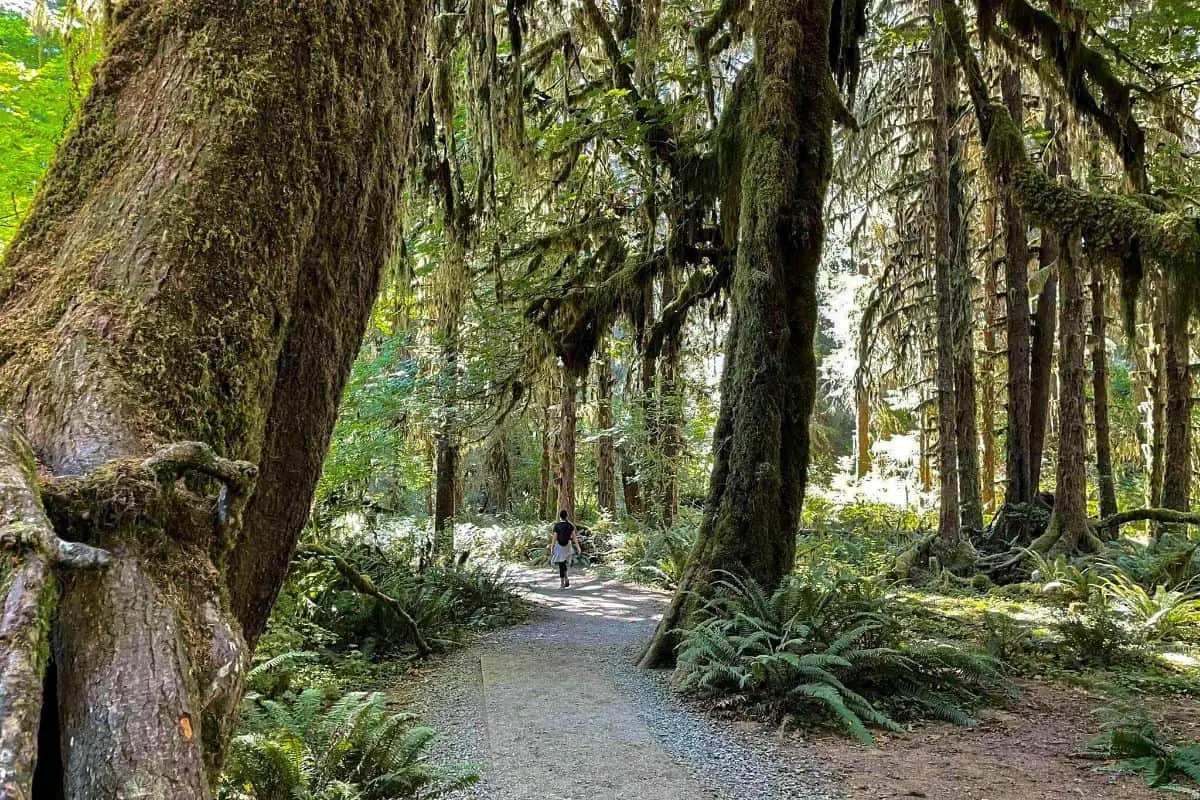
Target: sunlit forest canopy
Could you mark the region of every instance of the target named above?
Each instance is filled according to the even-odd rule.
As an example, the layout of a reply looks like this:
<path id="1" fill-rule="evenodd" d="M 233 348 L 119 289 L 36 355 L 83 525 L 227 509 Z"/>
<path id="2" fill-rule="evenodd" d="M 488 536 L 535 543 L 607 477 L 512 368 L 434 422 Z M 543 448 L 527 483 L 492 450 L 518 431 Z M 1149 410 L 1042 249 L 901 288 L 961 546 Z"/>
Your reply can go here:
<path id="1" fill-rule="evenodd" d="M 679 723 L 669 691 L 692 699 L 689 712 L 758 719 L 785 731 L 833 728 L 864 744 L 915 749 L 905 763 L 941 764 L 937 742 L 961 736 L 1017 764 L 1023 725 L 1053 763 L 1047 785 L 1074 780 L 1068 758 L 1083 751 L 1154 788 L 1189 791 L 1200 781 L 1200 514 L 1194 510 L 1200 230 L 1200 8 L 1186 0 L 707 0 L 437 1 L 0 0 L 0 547 L 7 553 L 0 638 L 0 796 L 125 797 L 144 782 L 153 797 L 466 797 L 477 782 L 508 792 L 551 721 L 517 702 L 552 656 L 522 649 L 541 640 L 606 666 L 594 670 L 611 730 L 644 726 L 648 752 L 688 771 L 694 752 L 654 751 Z M 457 760 L 497 763 L 496 753 L 442 745 L 401 706 L 446 711 L 424 671 L 458 681 L 454 658 L 496 666 L 513 687 L 489 713 L 486 686 L 465 691 L 450 720 L 486 718 L 519 738 L 491 774 Z M 968 777 L 959 751 L 945 775 L 904 772 L 919 797 L 939 780 L 965 795 L 1038 797 L 1035 778 Z M 1009 725 L 913 739 L 924 725 L 974 726 L 1002 707 Z M 579 785 L 611 785 L 621 766 L 599 758 Z M 856 758 L 841 778 L 871 784 L 887 769 Z M 154 700 L 116 708 L 110 699 L 135 679 Z M 707 764 L 738 798 L 743 778 Z M 837 746 L 818 741 L 815 761 L 836 763 Z M 788 764 L 791 743 L 758 742 Z M 1083 780 L 1095 796 L 1113 787 L 1089 772 Z M 572 714 L 589 695 L 563 691 Z"/>

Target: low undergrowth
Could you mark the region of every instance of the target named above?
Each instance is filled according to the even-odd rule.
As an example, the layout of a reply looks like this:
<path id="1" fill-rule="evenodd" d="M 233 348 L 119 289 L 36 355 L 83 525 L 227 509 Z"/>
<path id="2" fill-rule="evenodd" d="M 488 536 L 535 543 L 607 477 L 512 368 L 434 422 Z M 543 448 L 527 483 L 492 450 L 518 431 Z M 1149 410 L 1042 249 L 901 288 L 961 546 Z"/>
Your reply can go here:
<path id="1" fill-rule="evenodd" d="M 730 577 L 722 581 L 703 621 L 685 634 L 678 656 L 682 689 L 703 698 L 719 698 L 719 705 L 740 708 L 755 714 L 783 718 L 786 723 L 820 720 L 836 723 L 866 744 L 874 741 L 868 726 L 900 731 L 902 721 L 929 716 L 965 725 L 973 724 L 971 710 L 1008 692 L 1001 663 L 988 653 L 955 642 L 913 637 L 898 624 L 900 599 L 880 584 L 852 577 L 820 581 L 793 574 L 772 594 L 753 583 Z"/>

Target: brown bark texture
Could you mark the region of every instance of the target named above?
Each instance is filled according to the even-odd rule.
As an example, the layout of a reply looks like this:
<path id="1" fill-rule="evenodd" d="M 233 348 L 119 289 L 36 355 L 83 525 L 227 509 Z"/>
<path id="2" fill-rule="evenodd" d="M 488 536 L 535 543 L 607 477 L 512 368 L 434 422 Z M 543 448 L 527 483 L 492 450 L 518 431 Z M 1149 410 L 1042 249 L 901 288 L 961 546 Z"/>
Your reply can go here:
<path id="1" fill-rule="evenodd" d="M 1190 510 L 1192 419 L 1192 381 L 1190 369 L 1190 337 L 1188 325 L 1188 314 L 1177 309 L 1170 309 L 1166 330 L 1164 352 L 1165 382 L 1165 435 L 1161 503 L 1161 507 L 1184 511 Z"/>
<path id="2" fill-rule="evenodd" d="M 596 463 L 597 483 L 597 505 L 600 512 L 612 518 L 616 518 L 617 510 L 614 439 L 611 433 L 614 424 L 613 415 L 613 377 L 611 357 L 603 347 L 597 365 L 597 424 L 601 431 L 597 441 Z"/>
<path id="3" fill-rule="evenodd" d="M 1021 209 L 1011 192 L 1003 192 L 1006 253 L 1005 270 L 1006 292 L 1006 332 L 1008 357 L 1007 392 L 1006 476 L 1007 482 L 1006 501 L 1010 503 L 1029 503 L 1033 496 L 1030 436 L 1031 396 L 1030 356 L 1031 350 L 1031 323 L 1029 310 L 1028 271 L 1029 258 L 1026 227 Z M 1001 77 L 1002 95 L 1010 115 L 1017 125 L 1021 125 L 1023 118 L 1023 94 L 1019 72 L 1014 68 L 1006 68 Z"/>
<path id="4" fill-rule="evenodd" d="M 0 270 L 0 404 L 24 429 L 46 476 L 45 506 L 59 538 L 113 552 L 112 564 L 98 572 L 66 572 L 51 637 L 59 706 L 55 715 L 63 785 L 42 790 L 72 798 L 210 798 L 241 693 L 248 654 L 266 623 L 309 508 L 346 376 L 360 344 L 381 269 L 391 253 L 418 69 L 426 8 L 417 2 L 288 3 L 128 0 L 115 8 L 107 25 L 107 47 L 92 88 Z M 203 443 L 148 466 L 147 456 L 180 442 Z"/>
<path id="5" fill-rule="evenodd" d="M 1100 516 L 1107 519 L 1118 512 L 1112 461 L 1111 438 L 1108 403 L 1108 371 L 1105 290 L 1102 271 L 1099 263 L 1093 259 L 1091 265 L 1091 325 L 1090 336 L 1093 400 L 1093 414 Z"/>
<path id="6" fill-rule="evenodd" d="M 932 25 L 930 41 L 934 126 L 932 165 L 936 324 L 935 388 L 937 401 L 938 441 L 939 511 L 938 538 L 944 542 L 957 542 L 960 537 L 957 424 L 958 407 L 955 390 L 955 337 L 953 267 L 954 246 L 950 224 L 950 193 L 949 136 L 944 37 L 939 26 Z M 930 0 L 930 16 L 936 20 L 940 14 L 940 0 Z"/>

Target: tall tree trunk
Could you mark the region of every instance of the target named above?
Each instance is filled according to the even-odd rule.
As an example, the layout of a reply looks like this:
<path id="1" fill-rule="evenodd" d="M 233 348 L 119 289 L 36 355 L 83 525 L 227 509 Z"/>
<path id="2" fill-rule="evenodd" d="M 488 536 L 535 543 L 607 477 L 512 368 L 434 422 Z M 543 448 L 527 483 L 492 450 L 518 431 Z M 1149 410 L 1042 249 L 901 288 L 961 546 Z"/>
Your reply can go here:
<path id="1" fill-rule="evenodd" d="M 596 466 L 597 480 L 597 503 L 599 511 L 611 518 L 616 518 L 617 512 L 614 439 L 611 433 L 614 424 L 613 415 L 613 376 L 611 360 L 607 347 L 602 347 L 597 366 L 597 425 L 602 430 L 597 442 Z"/>
<path id="2" fill-rule="evenodd" d="M 997 388 L 996 383 L 996 364 L 997 352 L 996 329 L 1002 322 L 1002 304 L 998 298 L 998 266 L 991 244 L 996 237 L 998 208 L 994 196 L 989 195 L 984 208 L 985 239 L 989 244 L 985 251 L 984 282 L 984 303 L 986 323 L 983 334 L 985 361 L 981 375 L 981 389 L 982 493 L 981 498 L 985 512 L 994 513 L 997 509 L 996 486 L 996 446 L 995 427 Z"/>
<path id="3" fill-rule="evenodd" d="M 1052 366 L 1056 333 L 1057 294 L 1060 245 L 1057 233 L 1043 227 L 1039 250 L 1039 270 L 1050 270 L 1038 299 L 1031 327 L 1030 391 L 1030 488 L 1036 494 L 1040 488 L 1044 447 L 1053 390 Z M 1052 177 L 1070 176 L 1069 156 L 1062 143 L 1054 147 L 1046 169 Z M 1062 128 L 1059 116 L 1052 106 L 1046 111 L 1045 126 L 1053 134 Z"/>
<path id="4" fill-rule="evenodd" d="M 1165 299 L 1160 291 L 1154 301 L 1151 316 L 1151 337 L 1149 349 L 1150 377 L 1148 389 L 1150 401 L 1146 413 L 1150 431 L 1150 475 L 1148 485 L 1147 505 L 1161 508 L 1165 469 L 1166 425 L 1166 365 L 1167 313 L 1165 307 Z"/>
<path id="5" fill-rule="evenodd" d="M 1192 412 L 1192 383 L 1189 365 L 1190 359 L 1190 339 L 1188 327 L 1189 313 L 1169 307 L 1164 352 L 1165 382 L 1165 431 L 1164 462 L 1161 507 L 1184 511 L 1190 508 Z M 1182 305 L 1183 301 L 1176 300 L 1176 305 Z"/>
<path id="6" fill-rule="evenodd" d="M 434 537 L 432 545 L 434 557 L 449 559 L 453 554 L 454 530 L 454 518 L 456 514 L 457 486 L 457 475 L 459 467 L 458 447 L 449 434 L 442 432 L 435 437 Z"/>
<path id="7" fill-rule="evenodd" d="M 1043 230 L 1039 256 L 1039 269 L 1052 269 L 1038 298 L 1031 329 L 1030 396 L 1030 484 L 1032 491 L 1038 492 L 1040 485 L 1044 448 L 1053 392 L 1053 360 L 1056 332 L 1059 245 L 1056 232 Z"/>
<path id="8" fill-rule="evenodd" d="M 539 493 L 538 497 L 539 519 L 544 520 L 554 519 L 555 514 L 551 480 L 553 469 L 553 455 L 550 430 L 551 418 L 549 411 L 549 402 L 543 404 L 539 438 L 541 442 L 541 451 L 539 471 Z"/>
<path id="9" fill-rule="evenodd" d="M 264 627 L 309 508 L 346 376 L 358 350 L 382 269 L 390 257 L 427 9 L 415 2 L 269 4 L 188 0 L 129 0 L 116 7 L 93 88 L 0 272 L 0 405 L 22 422 L 45 476 L 45 507 L 59 537 L 104 548 L 113 558 L 102 572 L 64 574 L 51 639 L 57 684 L 39 759 L 63 765 L 35 795 L 87 798 L 211 798 L 241 695 L 249 652 Z M 202 480 L 179 480 L 196 473 L 226 485 L 219 497 Z"/>
<path id="10" fill-rule="evenodd" d="M 503 513 L 511 510 L 511 481 L 510 438 L 508 427 L 503 425 L 490 436 L 487 450 L 486 467 L 487 482 L 484 510 L 491 513 Z"/>
<path id="11" fill-rule="evenodd" d="M 617 446 L 617 453 L 620 466 L 622 493 L 625 505 L 626 513 L 636 519 L 640 519 L 644 511 L 641 494 L 639 476 L 631 454 L 626 446 Z"/>
<path id="12" fill-rule="evenodd" d="M 1085 362 L 1085 308 L 1078 238 L 1066 236 L 1060 242 L 1060 281 L 1061 293 L 1059 309 L 1059 442 L 1055 502 L 1047 541 L 1056 541 L 1058 547 L 1071 553 L 1078 549 L 1088 536 L 1086 475 Z"/>
<path id="13" fill-rule="evenodd" d="M 863 478 L 869 473 L 871 464 L 870 441 L 870 394 L 867 379 L 866 364 L 859 364 L 855 377 L 856 435 L 855 446 L 856 468 L 856 477 Z M 869 264 L 864 260 L 859 264 L 859 276 L 865 278 L 869 277 Z"/>
<path id="14" fill-rule="evenodd" d="M 556 445 L 556 464 L 555 483 L 558 507 L 558 511 L 566 510 L 571 519 L 575 519 L 575 483 L 577 439 L 577 418 L 576 401 L 581 375 L 565 367 L 562 372 L 562 387 L 560 401 L 560 416 L 558 434 Z"/>
<path id="15" fill-rule="evenodd" d="M 1101 265 L 1094 259 L 1091 264 L 1091 300 L 1092 306 L 1091 329 L 1091 347 L 1093 406 L 1100 518 L 1106 518 L 1118 513 L 1111 451 L 1111 438 L 1108 408 L 1108 380 L 1105 290 Z"/>
<path id="16" fill-rule="evenodd" d="M 727 570 L 751 578 L 769 591 L 794 567 L 795 540 L 806 481 L 809 450 L 809 421 L 815 399 L 816 363 L 813 344 L 817 320 L 816 278 L 824 236 L 824 202 L 832 164 L 831 130 L 834 108 L 829 62 L 830 3 L 826 0 L 760 0 L 753 8 L 755 57 L 750 75 L 753 84 L 732 107 L 747 123 L 739 125 L 741 161 L 740 235 L 731 291 L 732 312 L 721 391 L 721 410 L 714 436 L 714 466 L 705 517 L 678 589 L 640 663 L 647 667 L 673 663 L 678 630 L 689 622 L 699 598 L 710 592 L 713 570 Z"/>
<path id="17" fill-rule="evenodd" d="M 661 446 L 661 463 L 658 499 L 661 523 L 665 528 L 673 525 L 678 513 L 678 466 L 683 453 L 682 425 L 683 405 L 680 382 L 678 376 L 682 351 L 680 335 L 676 333 L 667 337 L 661 356 L 660 384 L 657 404 L 660 416 L 659 427 Z"/>
<path id="18" fill-rule="evenodd" d="M 1007 376 L 1006 503 L 1029 503 L 1033 496 L 1031 454 L 1031 385 L 1030 370 L 1031 330 L 1028 287 L 1028 249 L 1026 228 L 1021 210 L 1011 192 L 1004 192 L 1006 258 L 1006 326 L 1008 359 Z M 1001 80 L 1003 98 L 1011 116 L 1019 127 L 1023 122 L 1023 94 L 1019 72 L 1011 67 L 1004 70 Z"/>
<path id="19" fill-rule="evenodd" d="M 938 439 L 939 513 L 938 539 L 945 544 L 956 545 L 960 538 L 957 423 L 958 407 L 955 390 L 955 292 L 952 263 L 955 248 L 950 223 L 950 193 L 949 138 L 944 35 L 937 24 L 931 27 L 930 48 L 932 63 L 931 78 L 934 124 L 932 171 L 936 322 L 936 347 L 935 386 L 937 401 Z M 930 0 L 930 15 L 935 21 L 940 15 L 941 0 Z"/>
<path id="20" fill-rule="evenodd" d="M 956 134 L 950 137 L 948 145 L 949 175 L 949 206 L 948 210 L 951 245 L 951 274 L 954 320 L 954 379 L 956 410 L 956 445 L 961 526 L 964 530 L 983 533 L 983 507 L 980 489 L 979 440 L 978 432 L 974 334 L 973 285 L 965 209 L 965 176 L 961 162 L 962 136 Z M 957 92 L 950 89 L 956 85 L 957 75 L 953 69 L 946 68 L 947 119 L 958 114 Z"/>

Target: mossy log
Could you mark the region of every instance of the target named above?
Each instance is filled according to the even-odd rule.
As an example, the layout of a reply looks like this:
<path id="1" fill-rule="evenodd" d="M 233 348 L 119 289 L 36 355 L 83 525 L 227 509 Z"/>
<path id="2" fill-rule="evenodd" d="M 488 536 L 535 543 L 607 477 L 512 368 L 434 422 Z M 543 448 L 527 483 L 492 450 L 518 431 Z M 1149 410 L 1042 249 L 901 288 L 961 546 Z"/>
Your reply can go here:
<path id="1" fill-rule="evenodd" d="M 1182 524 L 1200 526 L 1200 513 L 1179 511 L 1174 509 L 1162 508 L 1138 508 L 1119 512 L 1094 522 L 1094 528 L 1099 532 L 1120 527 L 1125 524 L 1141 521 L 1150 521 L 1168 524 Z"/>

